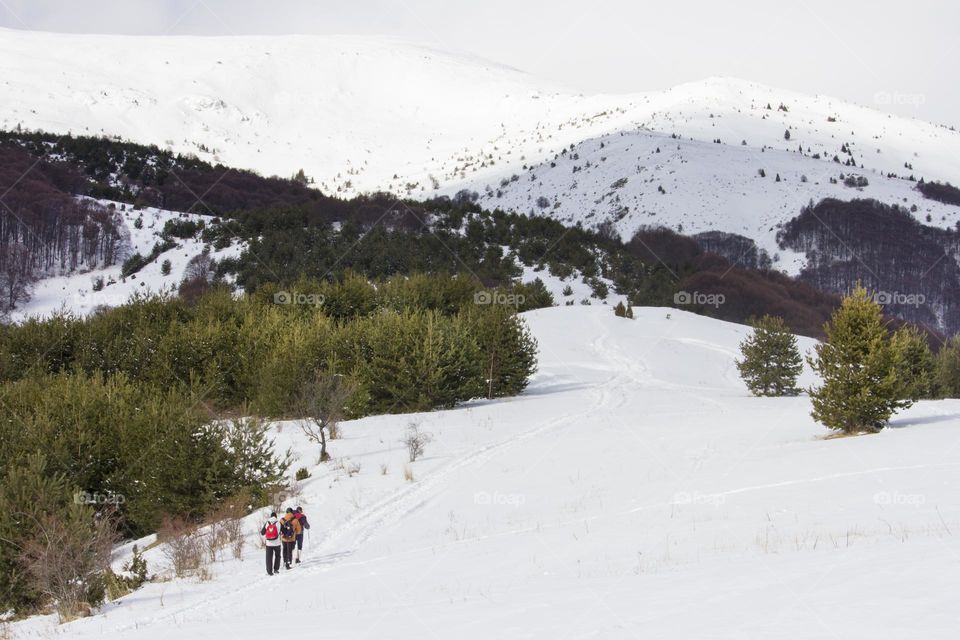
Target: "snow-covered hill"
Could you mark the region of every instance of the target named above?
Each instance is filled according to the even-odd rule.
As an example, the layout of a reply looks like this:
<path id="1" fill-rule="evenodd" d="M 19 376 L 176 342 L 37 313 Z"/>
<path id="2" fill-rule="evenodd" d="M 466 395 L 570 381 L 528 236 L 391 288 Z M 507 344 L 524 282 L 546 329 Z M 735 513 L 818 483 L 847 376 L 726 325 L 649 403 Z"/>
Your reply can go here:
<path id="1" fill-rule="evenodd" d="M 853 169 L 793 151 L 769 148 L 761 151 L 749 146 L 727 145 L 692 139 L 674 139 L 662 132 L 632 131 L 610 134 L 578 144 L 569 153 L 531 168 L 516 180 L 501 184 L 479 201 L 486 207 L 554 217 L 568 224 L 596 225 L 610 220 L 623 238 L 628 239 L 642 226 L 666 226 L 687 234 L 719 230 L 749 237 L 776 259 L 775 267 L 796 276 L 807 258 L 778 247 L 775 236 L 781 224 L 798 215 L 803 206 L 827 197 L 841 199 L 870 198 L 915 209 L 914 216 L 923 223 L 952 228 L 960 221 L 960 208 L 923 198 L 910 181 L 885 177 L 874 170 Z M 840 177 L 852 174 L 865 176 L 869 183 L 865 188 L 846 187 Z"/>
<path id="2" fill-rule="evenodd" d="M 82 134 L 108 134 L 197 154 L 206 160 L 288 176 L 301 168 L 326 192 L 345 195 L 381 189 L 420 197 L 470 188 L 480 192 L 484 206 L 539 212 L 592 225 L 613 218 L 624 236 L 644 224 L 662 224 L 687 231 L 718 230 L 747 234 L 772 252 L 775 225 L 797 214 L 800 205 L 824 196 L 867 197 L 918 207 L 914 215 L 945 227 L 956 224 L 960 209 L 923 200 L 907 180 L 883 177 L 886 173 L 960 182 L 960 135 L 956 131 L 826 97 L 805 95 L 727 78 L 713 78 L 660 92 L 589 96 L 566 92 L 511 69 L 466 56 L 457 56 L 393 40 L 355 37 L 135 37 L 50 34 L 0 30 L 0 128 L 24 127 Z M 870 183 L 860 191 L 829 182 L 842 172 L 863 174 Z M 799 261 L 784 255 L 783 266 L 794 272 Z M 833 157 L 857 162 L 857 169 L 833 163 Z"/>
<path id="3" fill-rule="evenodd" d="M 226 637 L 242 640 L 277 634 L 337 638 L 784 638 L 953 638 L 960 621 L 954 602 L 958 552 L 960 462 L 955 458 L 960 402 L 921 402 L 878 435 L 828 440 L 809 416 L 808 398 L 750 398 L 735 372 L 734 357 L 747 328 L 669 309 L 637 309 L 637 320 L 619 319 L 607 308 L 574 306 L 541 310 L 525 315 L 541 347 L 541 369 L 523 396 L 427 414 L 373 417 L 343 424 L 343 437 L 331 443 L 335 462 L 316 466 L 317 447 L 306 442 L 293 422 L 276 424 L 277 443 L 292 446 L 313 474 L 284 505 L 302 504 L 313 523 L 302 566 L 268 579 L 256 535 L 261 513 L 245 521 L 249 539 L 243 560 L 219 559 L 208 583 L 186 578 L 154 582 L 91 617 L 56 628 L 53 618 L 35 618 L 13 626 L 15 638 L 115 638 Z M 399 438 L 411 420 L 436 436 L 422 459 L 410 464 Z M 166 573 L 162 547 L 146 552 L 151 572 Z"/>

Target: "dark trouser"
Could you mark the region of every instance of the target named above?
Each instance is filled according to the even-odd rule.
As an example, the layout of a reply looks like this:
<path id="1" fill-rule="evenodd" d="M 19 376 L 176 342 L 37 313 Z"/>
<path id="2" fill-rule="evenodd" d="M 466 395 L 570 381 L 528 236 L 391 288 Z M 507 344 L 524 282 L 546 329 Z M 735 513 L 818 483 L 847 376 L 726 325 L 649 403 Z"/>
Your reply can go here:
<path id="1" fill-rule="evenodd" d="M 284 564 L 289 566 L 293 560 L 293 551 L 296 544 L 295 539 L 290 541 L 282 541 L 283 551 L 283 560 Z"/>
<path id="2" fill-rule="evenodd" d="M 303 546 L 304 535 L 305 534 L 301 533 L 296 536 L 296 546 L 297 550 L 302 550 Z"/>
<path id="3" fill-rule="evenodd" d="M 281 546 L 266 546 L 266 567 L 268 575 L 271 575 L 279 571 L 281 559 Z"/>

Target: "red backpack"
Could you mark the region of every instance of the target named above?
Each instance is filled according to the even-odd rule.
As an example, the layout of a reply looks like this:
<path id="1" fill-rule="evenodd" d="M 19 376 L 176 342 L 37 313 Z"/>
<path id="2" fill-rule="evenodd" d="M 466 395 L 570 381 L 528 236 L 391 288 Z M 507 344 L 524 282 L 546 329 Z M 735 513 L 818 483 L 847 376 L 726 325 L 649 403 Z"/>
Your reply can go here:
<path id="1" fill-rule="evenodd" d="M 268 540 L 276 540 L 279 536 L 279 532 L 278 528 L 277 523 L 272 523 L 268 522 L 265 527 L 265 538 Z"/>

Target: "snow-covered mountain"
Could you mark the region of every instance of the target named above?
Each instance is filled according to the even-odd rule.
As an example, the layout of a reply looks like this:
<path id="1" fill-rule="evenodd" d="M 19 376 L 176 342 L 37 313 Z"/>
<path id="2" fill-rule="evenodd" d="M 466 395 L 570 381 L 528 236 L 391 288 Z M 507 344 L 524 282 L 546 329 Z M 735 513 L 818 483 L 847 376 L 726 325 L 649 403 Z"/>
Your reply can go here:
<path id="1" fill-rule="evenodd" d="M 467 56 L 454 55 L 390 39 L 351 37 L 138 37 L 49 34 L 0 30 L 0 128 L 20 126 L 64 133 L 117 135 L 268 174 L 290 175 L 302 168 L 324 192 L 346 195 L 383 189 L 416 197 L 455 193 L 464 187 L 479 192 L 483 206 L 541 213 L 593 225 L 612 219 L 625 237 L 641 225 L 660 224 L 691 232 L 718 230 L 746 234 L 774 254 L 776 226 L 797 214 L 800 206 L 823 197 L 874 197 L 891 204 L 916 205 L 915 216 L 945 227 L 960 220 L 960 209 L 923 199 L 907 179 L 883 177 L 889 173 L 933 180 L 960 181 L 960 134 L 953 130 L 822 96 L 811 96 L 726 78 L 714 78 L 659 92 L 587 96 L 565 91 L 512 69 Z M 859 189 L 830 181 L 841 173 L 863 175 L 870 184 Z M 803 260 L 784 254 L 781 266 L 795 273 Z"/>
<path id="2" fill-rule="evenodd" d="M 317 445 L 307 441 L 294 421 L 273 425 L 279 448 L 292 447 L 313 476 L 298 484 L 281 506 L 303 505 L 312 523 L 302 564 L 276 577 L 266 576 L 258 533 L 266 513 L 260 510 L 244 520 L 245 547 L 240 561 L 223 552 L 209 568 L 209 580 L 171 578 L 164 545 L 141 539 L 150 571 L 160 578 L 89 617 L 57 627 L 55 616 L 35 617 L 11 626 L 15 638 L 117 638 L 226 637 L 243 640 L 276 634 L 338 638 L 778 638 L 954 638 L 958 624 L 953 585 L 960 579 L 957 494 L 960 466 L 955 454 L 960 404 L 954 400 L 920 402 L 877 435 L 829 440 L 810 417 L 807 397 L 753 398 L 739 379 L 733 362 L 748 328 L 671 309 L 640 308 L 634 321 L 616 318 L 609 308 L 576 306 L 539 310 L 525 315 L 540 346 L 540 371 L 522 396 L 425 414 L 376 416 L 341 424 L 342 437 L 330 443 L 334 462 L 316 465 Z M 435 436 L 422 458 L 411 464 L 399 440 L 411 420 Z M 118 569 L 129 556 L 129 546 L 116 554 Z M 809 369 L 800 382 L 815 382 Z"/>

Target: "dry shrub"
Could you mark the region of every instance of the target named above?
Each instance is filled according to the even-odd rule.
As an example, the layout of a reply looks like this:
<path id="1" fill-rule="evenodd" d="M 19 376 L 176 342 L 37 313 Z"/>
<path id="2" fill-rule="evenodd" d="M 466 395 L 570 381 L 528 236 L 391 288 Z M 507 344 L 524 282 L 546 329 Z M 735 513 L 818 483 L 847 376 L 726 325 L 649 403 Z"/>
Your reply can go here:
<path id="1" fill-rule="evenodd" d="M 217 521 L 208 526 L 203 538 L 205 543 L 210 563 L 216 563 L 219 551 L 229 543 L 228 533 L 225 529 L 223 521 Z"/>
<path id="2" fill-rule="evenodd" d="M 238 560 L 242 559 L 244 549 L 246 540 L 243 534 L 243 520 L 238 517 L 233 519 L 224 521 L 222 525 L 227 537 L 227 541 L 231 549 L 233 558 Z"/>
<path id="3" fill-rule="evenodd" d="M 400 440 L 407 448 L 408 452 L 409 462 L 415 462 L 425 451 L 426 445 L 434 439 L 432 433 L 420 431 L 420 425 L 416 422 L 412 422 L 408 425 L 405 437 Z"/>
<path id="4" fill-rule="evenodd" d="M 61 623 L 89 614 L 92 606 L 100 605 L 105 596 L 105 576 L 109 570 L 112 549 L 118 538 L 116 523 L 111 514 L 103 514 L 89 521 L 89 514 L 82 511 L 62 513 L 52 512 L 34 523 L 36 528 L 22 543 L 20 560 L 31 586 L 52 602 Z"/>
<path id="5" fill-rule="evenodd" d="M 251 505 L 256 501 L 250 489 L 246 489 L 224 501 L 218 510 L 211 518 L 211 524 L 205 537 L 207 552 L 212 561 L 216 561 L 217 552 L 225 548 L 229 548 L 234 559 L 242 559 L 245 540 L 243 533 L 243 520 L 251 511 Z"/>
<path id="6" fill-rule="evenodd" d="M 174 575 L 179 578 L 194 575 L 200 575 L 201 570 L 205 569 L 206 559 L 204 552 L 203 536 L 199 535 L 195 526 L 180 518 L 165 518 L 158 536 L 164 544 L 164 553 L 171 565 Z"/>

